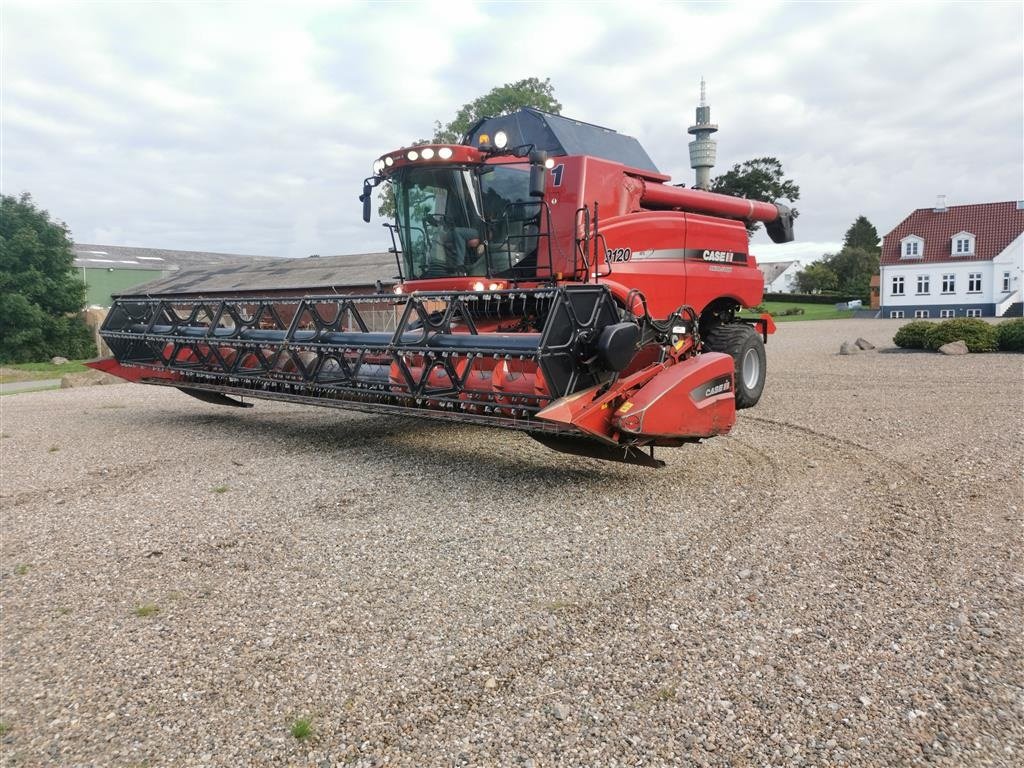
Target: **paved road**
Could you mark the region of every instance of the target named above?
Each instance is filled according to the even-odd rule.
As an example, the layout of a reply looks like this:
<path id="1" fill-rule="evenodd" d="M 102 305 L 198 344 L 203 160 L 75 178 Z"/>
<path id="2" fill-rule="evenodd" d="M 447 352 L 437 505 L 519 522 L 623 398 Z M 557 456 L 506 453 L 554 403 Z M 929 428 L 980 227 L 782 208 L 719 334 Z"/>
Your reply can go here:
<path id="1" fill-rule="evenodd" d="M 12 394 L 20 392 L 59 388 L 61 383 L 61 379 L 44 379 L 40 380 L 11 382 L 0 384 L 0 395 Z"/>

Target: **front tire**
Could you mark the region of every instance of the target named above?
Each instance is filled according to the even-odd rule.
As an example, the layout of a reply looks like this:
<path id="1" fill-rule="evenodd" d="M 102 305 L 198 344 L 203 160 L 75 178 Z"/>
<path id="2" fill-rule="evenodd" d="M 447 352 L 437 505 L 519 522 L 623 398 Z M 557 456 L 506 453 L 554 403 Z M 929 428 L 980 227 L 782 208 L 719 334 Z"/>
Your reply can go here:
<path id="1" fill-rule="evenodd" d="M 732 356 L 735 364 L 735 398 L 737 408 L 748 408 L 754 406 L 759 400 L 764 388 L 766 377 L 766 357 L 764 345 L 760 336 L 753 327 L 742 323 L 717 323 L 705 333 L 702 341 L 705 350 L 720 352 Z"/>

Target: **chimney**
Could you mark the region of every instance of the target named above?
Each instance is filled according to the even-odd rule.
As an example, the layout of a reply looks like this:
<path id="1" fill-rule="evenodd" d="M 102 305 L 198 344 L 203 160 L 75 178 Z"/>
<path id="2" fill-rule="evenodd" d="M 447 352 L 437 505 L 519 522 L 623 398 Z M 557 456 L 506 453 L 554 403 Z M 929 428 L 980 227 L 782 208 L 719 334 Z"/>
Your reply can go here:
<path id="1" fill-rule="evenodd" d="M 946 200 L 946 195 L 942 194 L 938 194 L 935 207 L 932 212 L 941 213 L 947 211 Z"/>

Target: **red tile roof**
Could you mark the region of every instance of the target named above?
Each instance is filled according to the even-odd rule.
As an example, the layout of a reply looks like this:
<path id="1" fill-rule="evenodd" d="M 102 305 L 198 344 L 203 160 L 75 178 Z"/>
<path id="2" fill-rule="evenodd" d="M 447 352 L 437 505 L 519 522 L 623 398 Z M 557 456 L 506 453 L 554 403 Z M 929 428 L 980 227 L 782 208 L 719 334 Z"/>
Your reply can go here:
<path id="1" fill-rule="evenodd" d="M 1016 201 L 954 206 L 939 213 L 932 208 L 917 209 L 884 237 L 881 264 L 957 261 L 983 261 L 993 259 L 1024 231 L 1024 209 L 1018 209 Z M 900 259 L 901 240 L 908 235 L 916 235 L 924 240 L 923 258 Z M 975 253 L 967 256 L 952 254 L 952 237 L 962 231 L 975 235 Z"/>

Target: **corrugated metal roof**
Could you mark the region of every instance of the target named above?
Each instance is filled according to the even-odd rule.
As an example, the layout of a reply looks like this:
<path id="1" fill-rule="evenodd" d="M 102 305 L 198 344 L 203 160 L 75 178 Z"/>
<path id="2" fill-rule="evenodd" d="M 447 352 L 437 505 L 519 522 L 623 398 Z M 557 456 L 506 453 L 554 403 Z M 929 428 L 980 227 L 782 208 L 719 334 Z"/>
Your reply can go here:
<path id="1" fill-rule="evenodd" d="M 197 294 L 210 295 L 226 293 L 272 291 L 294 291 L 313 292 L 351 287 L 373 286 L 378 280 L 387 287 L 394 283 L 397 270 L 394 253 L 380 252 L 293 259 L 276 259 L 227 263 L 207 266 L 183 268 L 169 276 L 143 284 L 120 296 Z"/>
<path id="2" fill-rule="evenodd" d="M 247 263 L 279 260 L 279 257 L 259 256 L 213 252 L 188 251 L 94 244 L 76 243 L 72 246 L 76 268 L 106 268 L 167 271 L 192 267 L 232 263 Z"/>
<path id="3" fill-rule="evenodd" d="M 1024 212 L 1015 201 L 952 206 L 940 211 L 930 208 L 917 209 L 885 236 L 881 258 L 881 265 L 957 261 L 969 262 L 991 260 L 1024 232 Z M 899 241 L 911 234 L 925 240 L 921 258 L 901 258 Z M 956 255 L 952 253 L 952 237 L 961 232 L 967 232 L 975 236 L 975 252 L 970 255 Z"/>

